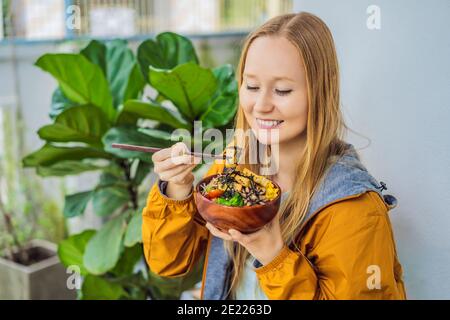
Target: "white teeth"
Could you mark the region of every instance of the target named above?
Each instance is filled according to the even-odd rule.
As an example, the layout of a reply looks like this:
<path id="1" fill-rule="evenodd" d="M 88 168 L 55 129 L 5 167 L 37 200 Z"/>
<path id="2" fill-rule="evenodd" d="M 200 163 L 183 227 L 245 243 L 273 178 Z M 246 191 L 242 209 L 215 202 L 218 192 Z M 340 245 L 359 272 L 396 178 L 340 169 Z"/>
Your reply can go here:
<path id="1" fill-rule="evenodd" d="M 258 123 L 264 126 L 269 127 L 273 127 L 281 123 L 282 122 L 283 122 L 282 120 L 276 121 L 278 120 L 267 120 L 257 119 Z"/>

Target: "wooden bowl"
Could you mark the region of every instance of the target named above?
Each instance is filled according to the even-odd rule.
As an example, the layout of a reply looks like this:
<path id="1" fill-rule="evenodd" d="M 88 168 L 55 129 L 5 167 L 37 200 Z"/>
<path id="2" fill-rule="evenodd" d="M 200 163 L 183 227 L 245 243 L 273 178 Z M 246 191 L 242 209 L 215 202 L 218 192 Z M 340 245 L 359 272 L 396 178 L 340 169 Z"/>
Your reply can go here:
<path id="1" fill-rule="evenodd" d="M 208 184 L 210 180 L 219 175 L 217 174 L 203 178 L 196 186 L 194 193 L 194 197 L 197 208 L 204 220 L 210 223 L 222 231 L 228 233 L 228 229 L 232 228 L 246 234 L 254 232 L 260 229 L 275 217 L 279 209 L 281 196 L 281 190 L 277 184 L 272 181 L 273 184 L 280 190 L 278 196 L 274 199 L 262 205 L 258 205 L 239 207 L 235 207 L 218 204 L 201 195 L 200 186 L 204 184 Z"/>

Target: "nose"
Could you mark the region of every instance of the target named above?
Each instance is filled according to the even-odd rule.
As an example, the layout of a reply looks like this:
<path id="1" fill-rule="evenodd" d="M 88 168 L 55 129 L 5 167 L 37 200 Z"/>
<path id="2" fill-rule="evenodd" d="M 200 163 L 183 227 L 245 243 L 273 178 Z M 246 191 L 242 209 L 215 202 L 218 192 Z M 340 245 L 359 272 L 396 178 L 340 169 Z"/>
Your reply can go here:
<path id="1" fill-rule="evenodd" d="M 262 113 L 266 113 L 272 111 L 274 108 L 274 106 L 271 99 L 270 92 L 267 92 L 267 90 L 264 90 L 259 93 L 254 106 L 254 111 Z"/>

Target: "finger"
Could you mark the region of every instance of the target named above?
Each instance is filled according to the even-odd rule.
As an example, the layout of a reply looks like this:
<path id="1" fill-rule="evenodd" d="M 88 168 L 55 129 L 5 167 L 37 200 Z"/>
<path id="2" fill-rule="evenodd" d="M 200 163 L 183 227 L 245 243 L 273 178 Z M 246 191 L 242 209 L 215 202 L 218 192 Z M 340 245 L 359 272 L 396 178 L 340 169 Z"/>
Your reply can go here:
<path id="1" fill-rule="evenodd" d="M 172 168 L 174 169 L 164 171 L 159 174 L 160 179 L 164 181 L 168 181 L 173 179 L 173 178 L 183 174 L 185 177 L 186 175 L 186 174 L 191 172 L 195 166 L 196 165 L 179 165 L 179 166 Z"/>
<path id="2" fill-rule="evenodd" d="M 154 163 L 163 161 L 169 158 L 180 155 L 184 153 L 187 153 L 188 149 L 186 145 L 181 142 L 179 142 L 168 148 L 165 148 L 153 154 L 152 159 Z"/>
<path id="3" fill-rule="evenodd" d="M 264 226 L 264 228 L 270 231 L 271 230 L 275 230 L 280 229 L 280 213 L 278 212 L 276 216 L 268 223 Z"/>
<path id="4" fill-rule="evenodd" d="M 189 149 L 186 144 L 183 143 L 183 142 L 179 142 L 177 143 L 171 147 L 171 158 L 175 158 L 178 156 L 185 155 L 189 153 Z"/>
<path id="5" fill-rule="evenodd" d="M 184 166 L 188 165 L 193 164 L 195 163 L 191 156 L 187 155 L 183 155 L 185 156 L 179 156 L 180 158 L 175 161 L 174 160 L 174 159 L 169 157 L 161 162 L 158 162 L 154 164 L 154 172 L 157 173 L 161 173 L 175 168 L 179 166 Z"/>
<path id="6" fill-rule="evenodd" d="M 234 241 L 240 242 L 240 243 L 245 241 L 246 240 L 244 235 L 240 232 L 234 229 L 229 229 L 228 231 Z"/>
<path id="7" fill-rule="evenodd" d="M 197 164 L 197 165 L 202 163 L 203 160 L 202 157 L 195 156 L 191 156 L 193 157 L 193 163 Z"/>
<path id="8" fill-rule="evenodd" d="M 187 154 L 183 154 L 185 155 L 181 155 L 170 158 L 172 163 L 176 164 L 174 165 L 183 164 L 197 164 L 201 162 L 201 159 L 197 157 Z"/>
<path id="9" fill-rule="evenodd" d="M 201 157 L 193 156 L 190 151 L 186 144 L 179 142 L 172 147 L 172 152 L 171 156 L 172 160 L 175 164 L 186 163 L 192 164 L 194 163 L 198 164 L 202 162 L 202 158 Z"/>
<path id="10" fill-rule="evenodd" d="M 234 229 L 229 229 L 228 232 L 231 236 L 233 240 L 238 242 L 244 245 L 252 242 L 262 235 L 261 234 L 263 231 L 264 233 L 263 229 L 257 231 L 250 234 L 244 234 Z"/>
<path id="11" fill-rule="evenodd" d="M 186 170 L 187 171 L 176 176 L 171 178 L 170 181 L 171 181 L 176 184 L 185 184 L 192 183 L 194 180 L 195 179 L 191 171 L 192 169 L 193 168 Z"/>
<path id="12" fill-rule="evenodd" d="M 211 233 L 212 234 L 217 237 L 221 238 L 225 240 L 232 240 L 231 236 L 228 234 L 221 231 L 208 222 L 207 224 L 206 222 L 206 227 L 208 228 Z"/>
<path id="13" fill-rule="evenodd" d="M 264 229 L 271 230 L 273 226 L 274 222 L 274 219 L 273 219 L 265 225 L 263 227 Z"/>
<path id="14" fill-rule="evenodd" d="M 163 161 L 168 158 L 170 158 L 172 152 L 171 147 L 170 148 L 166 148 L 156 152 L 152 155 L 152 161 L 155 163 Z"/>

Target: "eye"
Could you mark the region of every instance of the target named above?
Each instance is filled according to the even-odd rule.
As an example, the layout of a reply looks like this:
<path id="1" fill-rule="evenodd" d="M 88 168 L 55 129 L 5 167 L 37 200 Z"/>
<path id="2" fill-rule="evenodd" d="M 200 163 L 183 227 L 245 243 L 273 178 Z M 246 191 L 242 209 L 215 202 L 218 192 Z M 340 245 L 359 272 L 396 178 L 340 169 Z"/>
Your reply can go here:
<path id="1" fill-rule="evenodd" d="M 284 96 L 289 94 L 293 91 L 291 90 L 283 90 L 275 89 L 276 94 L 281 95 L 279 96 Z"/>
<path id="2" fill-rule="evenodd" d="M 252 86 L 248 85 L 246 86 L 247 90 L 251 91 L 255 91 L 259 89 L 260 88 L 256 86 Z"/>

